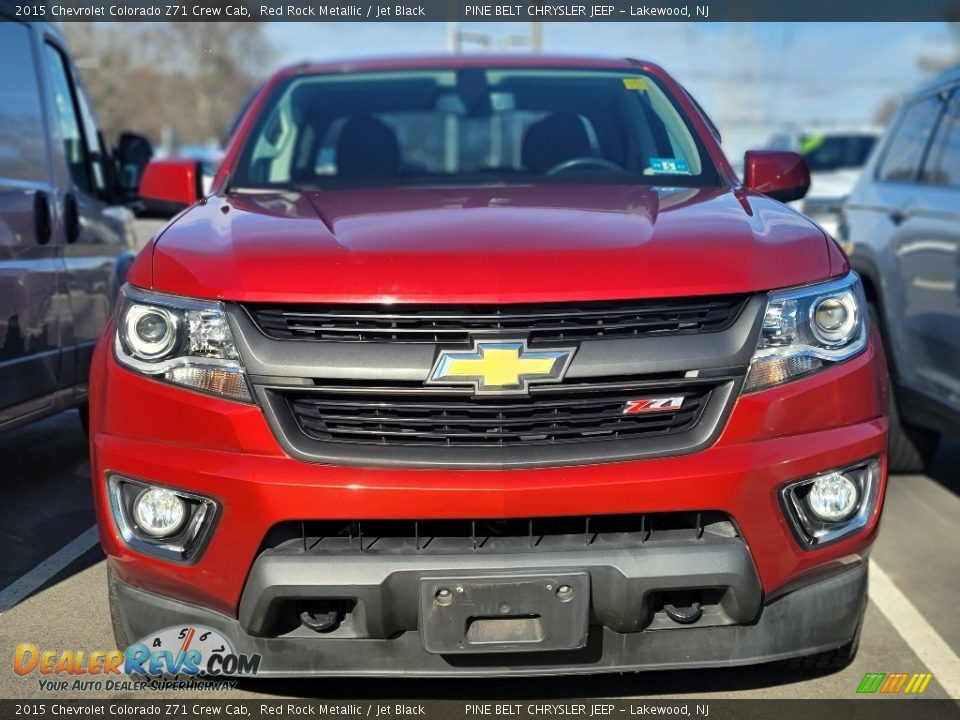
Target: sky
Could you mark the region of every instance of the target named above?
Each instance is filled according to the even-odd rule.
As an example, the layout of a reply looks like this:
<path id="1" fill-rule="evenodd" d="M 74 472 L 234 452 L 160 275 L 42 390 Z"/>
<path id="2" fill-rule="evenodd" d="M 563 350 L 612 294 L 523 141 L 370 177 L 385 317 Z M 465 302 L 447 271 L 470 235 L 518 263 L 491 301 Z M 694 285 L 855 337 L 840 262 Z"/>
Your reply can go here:
<path id="1" fill-rule="evenodd" d="M 784 129 L 851 128 L 870 124 L 883 100 L 907 92 L 929 77 L 918 66 L 919 57 L 949 56 L 952 49 L 948 26 L 937 23 L 554 23 L 543 24 L 544 53 L 633 57 L 661 64 L 694 94 L 721 129 L 728 154 L 732 156 L 764 142 L 771 132 Z M 278 53 L 278 66 L 302 61 L 410 54 L 439 54 L 447 52 L 447 23 L 268 23 L 267 33 Z M 461 31 L 487 34 L 497 46 L 506 36 L 527 34 L 530 23 L 460 23 Z M 465 53 L 491 52 L 479 45 L 465 45 Z"/>

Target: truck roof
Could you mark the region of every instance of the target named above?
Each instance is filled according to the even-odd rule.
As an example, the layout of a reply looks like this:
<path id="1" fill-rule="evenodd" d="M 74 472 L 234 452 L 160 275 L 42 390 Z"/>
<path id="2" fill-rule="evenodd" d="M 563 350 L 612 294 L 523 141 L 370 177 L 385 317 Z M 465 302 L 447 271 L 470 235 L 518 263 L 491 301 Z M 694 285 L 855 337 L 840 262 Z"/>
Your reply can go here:
<path id="1" fill-rule="evenodd" d="M 354 59 L 319 62 L 306 61 L 278 70 L 278 77 L 299 74 L 397 70 L 470 68 L 481 67 L 524 68 L 576 68 L 633 69 L 652 66 L 652 64 L 628 58 L 605 58 L 561 55 L 473 54 L 461 55 L 444 54 L 440 55 L 420 55 Z"/>

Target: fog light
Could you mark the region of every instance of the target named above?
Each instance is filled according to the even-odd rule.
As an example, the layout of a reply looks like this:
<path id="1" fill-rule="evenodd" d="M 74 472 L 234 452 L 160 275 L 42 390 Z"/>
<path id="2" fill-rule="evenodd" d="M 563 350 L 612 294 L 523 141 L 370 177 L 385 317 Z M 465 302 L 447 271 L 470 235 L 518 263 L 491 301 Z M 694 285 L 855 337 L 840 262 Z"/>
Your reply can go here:
<path id="1" fill-rule="evenodd" d="M 186 516 L 187 507 L 182 499 L 168 489 L 155 487 L 144 491 L 137 497 L 133 504 L 134 518 L 139 529 L 150 536 L 159 538 L 173 535 L 180 529 Z"/>
<path id="2" fill-rule="evenodd" d="M 834 472 L 818 478 L 814 481 L 807 496 L 806 501 L 811 511 L 818 519 L 828 522 L 839 522 L 848 518 L 856 509 L 859 499 L 859 491 L 854 482 L 840 472 Z"/>
<path id="3" fill-rule="evenodd" d="M 156 485 L 140 480 L 110 473 L 107 477 L 108 492 L 111 513 L 117 530 L 125 543 L 136 551 L 176 562 L 193 562 L 203 551 L 213 530 L 221 506 L 214 498 L 181 489 Z"/>
<path id="4" fill-rule="evenodd" d="M 817 548 L 860 532 L 869 526 L 875 518 L 878 510 L 882 483 L 882 464 L 880 458 L 872 458 L 853 465 L 791 482 L 780 489 L 781 506 L 799 543 L 806 549 Z"/>

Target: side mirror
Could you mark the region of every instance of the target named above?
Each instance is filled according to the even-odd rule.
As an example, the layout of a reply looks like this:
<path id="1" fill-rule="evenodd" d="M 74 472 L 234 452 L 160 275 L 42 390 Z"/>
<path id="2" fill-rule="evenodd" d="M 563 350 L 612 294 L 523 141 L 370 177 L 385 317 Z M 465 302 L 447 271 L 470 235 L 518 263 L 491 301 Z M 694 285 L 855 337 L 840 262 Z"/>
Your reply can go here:
<path id="1" fill-rule="evenodd" d="M 153 149 L 149 140 L 144 136 L 129 132 L 123 132 L 120 137 L 114 154 L 117 162 L 120 190 L 130 199 L 135 200 L 144 169 L 153 157 Z"/>
<path id="2" fill-rule="evenodd" d="M 149 213 L 168 217 L 193 204 L 202 196 L 201 167 L 199 161 L 183 159 L 167 159 L 150 162 L 146 167 L 140 183 L 139 194 L 145 208 Z"/>
<path id="3" fill-rule="evenodd" d="M 784 151 L 747 151 L 744 160 L 744 186 L 750 189 L 782 202 L 787 202 L 803 198 L 810 188 L 810 174 L 805 159 L 797 153 Z"/>

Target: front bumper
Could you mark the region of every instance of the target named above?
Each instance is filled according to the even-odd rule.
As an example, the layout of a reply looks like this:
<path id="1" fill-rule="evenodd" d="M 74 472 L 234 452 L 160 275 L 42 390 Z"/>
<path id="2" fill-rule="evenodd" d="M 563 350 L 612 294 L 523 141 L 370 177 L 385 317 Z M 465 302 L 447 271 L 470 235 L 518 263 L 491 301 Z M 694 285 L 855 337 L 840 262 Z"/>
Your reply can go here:
<path id="1" fill-rule="evenodd" d="M 289 457 L 278 443 L 258 407 L 225 401 L 147 380 L 118 367 L 102 343 L 94 363 L 91 398 L 92 477 L 102 543 L 119 584 L 120 605 L 131 641 L 170 625 L 192 622 L 218 628 L 234 641 L 238 652 L 261 652 L 264 673 L 473 674 L 574 672 L 749 663 L 807 654 L 842 646 L 853 638 L 864 602 L 865 562 L 877 530 L 886 482 L 881 479 L 877 511 L 860 533 L 813 551 L 799 546 L 779 505 L 778 492 L 789 481 L 886 455 L 886 373 L 876 336 L 865 352 L 838 367 L 774 389 L 739 397 L 719 438 L 706 449 L 686 455 L 580 466 L 509 469 L 364 468 L 309 463 Z M 432 559 L 416 557 L 409 566 L 371 569 L 354 560 L 335 566 L 312 559 L 265 564 L 264 541 L 275 526 L 313 520 L 420 520 L 462 518 L 537 518 L 703 510 L 729 515 L 740 532 L 740 550 L 686 559 L 671 570 L 669 553 L 632 553 L 618 558 L 552 557 L 550 570 L 588 571 L 594 579 L 591 627 L 586 648 L 555 653 L 521 653 L 477 662 L 475 655 L 454 660 L 426 652 L 413 626 L 417 599 L 409 589 L 426 573 L 439 569 Z M 141 554 L 124 543 L 110 515 L 105 478 L 113 472 L 216 498 L 222 508 L 206 549 L 192 564 L 173 563 Z M 372 610 L 353 636 L 265 632 L 272 600 L 333 586 L 347 587 Z M 727 601 L 717 601 L 719 623 L 659 630 L 654 617 L 625 626 L 614 618 L 618 598 L 689 586 L 720 586 Z M 497 559 L 444 561 L 456 573 L 535 570 L 543 561 Z"/>
<path id="2" fill-rule="evenodd" d="M 855 640 L 866 602 L 867 568 L 861 563 L 785 595 L 764 607 L 759 619 L 752 624 L 622 633 L 601 626 L 591 627 L 585 648 L 560 652 L 465 655 L 431 654 L 424 649 L 418 631 L 406 631 L 391 639 L 345 640 L 314 635 L 261 638 L 246 633 L 236 618 L 121 584 L 116 587 L 125 633 L 132 638 L 141 638 L 163 627 L 194 624 L 214 628 L 230 640 L 237 653 L 262 655 L 258 676 L 360 675 L 371 676 L 473 676 L 581 674 L 652 669 L 737 666 L 810 655 L 839 648 Z"/>

